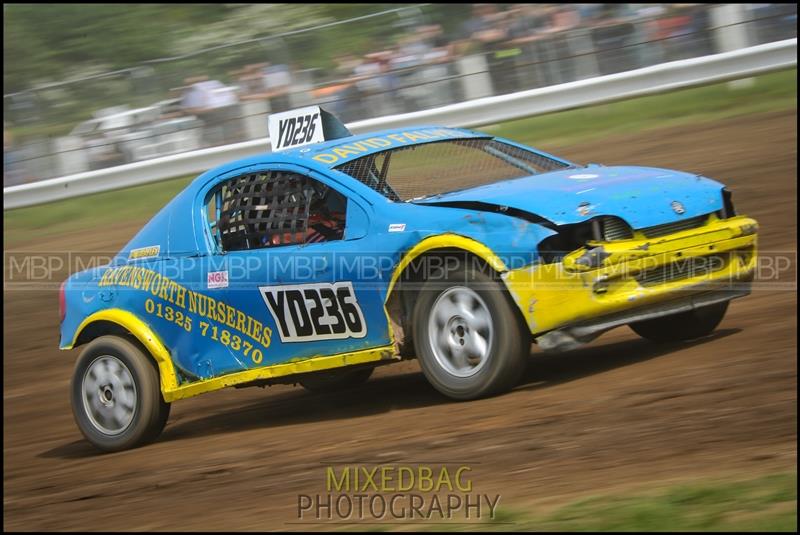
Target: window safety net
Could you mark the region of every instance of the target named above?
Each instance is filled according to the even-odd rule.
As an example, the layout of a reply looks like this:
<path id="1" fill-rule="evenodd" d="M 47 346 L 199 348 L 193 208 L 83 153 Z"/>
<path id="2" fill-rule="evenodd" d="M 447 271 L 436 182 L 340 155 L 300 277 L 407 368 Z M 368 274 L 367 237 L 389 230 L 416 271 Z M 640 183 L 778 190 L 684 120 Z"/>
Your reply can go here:
<path id="1" fill-rule="evenodd" d="M 216 192 L 210 208 L 217 213 L 211 215 L 212 229 L 223 250 L 230 251 L 302 243 L 306 242 L 310 207 L 315 195 L 319 195 L 318 186 L 311 180 L 297 173 L 273 172 L 248 174 L 228 181 Z"/>
<path id="2" fill-rule="evenodd" d="M 334 168 L 349 175 L 389 198 L 397 201 L 499 181 L 518 178 L 569 167 L 569 165 L 545 156 L 491 139 L 467 139 L 435 142 L 391 149 L 359 158 Z"/>

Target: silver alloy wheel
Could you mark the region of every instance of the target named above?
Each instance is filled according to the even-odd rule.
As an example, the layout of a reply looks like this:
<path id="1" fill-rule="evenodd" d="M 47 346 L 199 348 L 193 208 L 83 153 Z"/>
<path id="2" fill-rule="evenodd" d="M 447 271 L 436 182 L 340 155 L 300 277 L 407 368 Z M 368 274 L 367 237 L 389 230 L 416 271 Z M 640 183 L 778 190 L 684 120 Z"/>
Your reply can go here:
<path id="1" fill-rule="evenodd" d="M 124 432 L 130 425 L 134 416 L 137 398 L 137 393 L 131 372 L 122 361 L 112 355 L 105 355 L 95 358 L 85 372 L 82 383 L 82 396 L 85 413 L 97 430 L 107 435 L 118 435 Z"/>
<path id="2" fill-rule="evenodd" d="M 493 339 L 493 329 L 490 312 L 484 300 L 472 289 L 462 286 L 456 286 L 448 289 L 438 296 L 431 309 L 428 326 L 430 346 L 438 364 L 451 375 L 462 378 L 470 377 L 482 369 L 487 363 Z"/>

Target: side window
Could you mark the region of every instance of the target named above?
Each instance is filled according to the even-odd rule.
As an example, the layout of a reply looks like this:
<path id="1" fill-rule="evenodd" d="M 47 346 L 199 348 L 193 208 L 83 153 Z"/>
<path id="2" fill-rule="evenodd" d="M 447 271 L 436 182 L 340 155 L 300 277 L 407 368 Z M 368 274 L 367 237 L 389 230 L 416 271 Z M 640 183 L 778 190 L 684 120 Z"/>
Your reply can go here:
<path id="1" fill-rule="evenodd" d="M 324 184 L 298 173 L 282 171 L 266 171 L 239 176 L 222 183 L 210 193 L 206 206 L 211 232 L 218 246 L 224 251 L 246 250 L 338 240 L 343 238 L 345 227 L 347 201 L 344 196 Z"/>

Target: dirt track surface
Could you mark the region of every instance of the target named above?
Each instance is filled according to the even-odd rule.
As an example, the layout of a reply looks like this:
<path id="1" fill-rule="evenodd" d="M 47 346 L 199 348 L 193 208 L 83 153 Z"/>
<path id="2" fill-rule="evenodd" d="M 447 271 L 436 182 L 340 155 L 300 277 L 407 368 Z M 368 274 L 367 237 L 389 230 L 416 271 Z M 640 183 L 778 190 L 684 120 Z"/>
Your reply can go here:
<path id="1" fill-rule="evenodd" d="M 640 339 L 625 327 L 612 331 L 585 348 L 553 357 L 533 351 L 524 382 L 508 395 L 466 403 L 449 402 L 428 386 L 415 360 L 379 369 L 368 384 L 345 393 L 317 395 L 287 386 L 223 391 L 176 403 L 160 441 L 133 451 L 100 456 L 83 440 L 71 417 L 67 385 L 78 351 L 58 352 L 56 291 L 4 291 L 4 528 L 14 530 L 298 529 L 296 511 L 298 494 L 325 493 L 324 467 L 331 461 L 401 463 L 464 462 L 471 465 L 475 492 L 503 495 L 499 507 L 547 506 L 590 494 L 639 490 L 699 477 L 753 476 L 796 469 L 797 424 L 796 289 L 760 289 L 733 304 L 715 335 L 693 343 L 659 346 Z M 797 179 L 796 112 L 742 117 L 715 123 L 663 130 L 567 148 L 540 146 L 576 161 L 663 166 L 699 172 L 729 184 L 738 210 L 760 220 L 762 250 L 796 252 Z M 30 245 L 31 249 L 117 250 L 132 234 L 139 224 L 90 235 L 75 235 Z"/>

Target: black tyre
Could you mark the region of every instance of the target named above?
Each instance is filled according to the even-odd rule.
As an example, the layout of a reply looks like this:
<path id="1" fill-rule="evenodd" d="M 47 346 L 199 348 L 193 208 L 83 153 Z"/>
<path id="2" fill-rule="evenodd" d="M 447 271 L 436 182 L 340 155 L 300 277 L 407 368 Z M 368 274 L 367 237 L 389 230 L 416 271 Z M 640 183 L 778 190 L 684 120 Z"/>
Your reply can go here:
<path id="1" fill-rule="evenodd" d="M 514 304 L 499 281 L 478 269 L 468 267 L 463 264 L 442 276 L 424 283 L 420 291 L 412 318 L 415 348 L 423 371 L 429 382 L 440 392 L 453 399 L 466 400 L 489 396 L 510 390 L 517 384 L 525 368 L 531 345 L 529 333 L 519 318 Z"/>
<path id="2" fill-rule="evenodd" d="M 156 438 L 164 428 L 170 412 L 170 404 L 163 400 L 160 390 L 159 374 L 155 362 L 134 343 L 118 336 L 104 336 L 94 340 L 85 347 L 76 364 L 71 383 L 71 398 L 73 414 L 78 427 L 89 442 L 103 451 L 118 451 L 133 448 Z"/>
<path id="3" fill-rule="evenodd" d="M 318 372 L 306 376 L 298 382 L 308 390 L 314 392 L 328 392 L 341 390 L 357 386 L 366 382 L 372 374 L 374 368 L 369 367 L 352 370 L 333 370 L 329 372 Z"/>
<path id="4" fill-rule="evenodd" d="M 729 301 L 719 303 L 668 316 L 660 317 L 630 324 L 631 329 L 636 333 L 644 338 L 657 342 L 672 342 L 689 340 L 709 335 L 715 330 L 723 318 L 727 310 Z"/>

